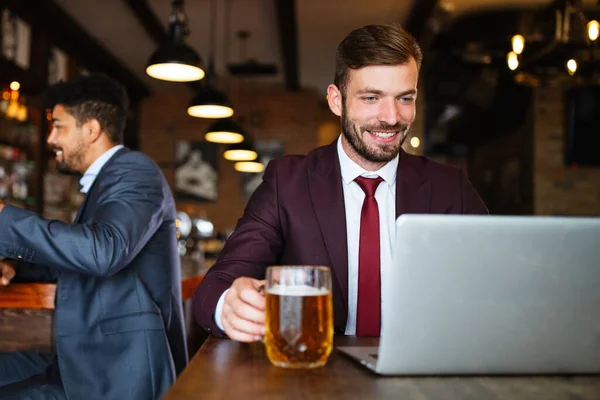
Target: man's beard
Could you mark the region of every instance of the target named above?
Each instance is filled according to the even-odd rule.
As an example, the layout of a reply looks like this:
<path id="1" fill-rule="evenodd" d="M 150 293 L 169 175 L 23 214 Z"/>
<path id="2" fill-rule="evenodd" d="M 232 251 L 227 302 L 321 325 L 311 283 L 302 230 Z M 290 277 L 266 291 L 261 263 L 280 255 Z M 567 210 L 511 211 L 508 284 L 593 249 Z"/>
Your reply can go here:
<path id="1" fill-rule="evenodd" d="M 74 150 L 74 154 L 70 158 L 70 160 L 67 160 L 66 155 L 63 148 L 59 149 L 63 151 L 62 159 L 61 163 L 57 161 L 56 168 L 58 172 L 63 174 L 70 175 L 80 175 L 80 173 L 77 169 L 77 165 L 81 165 L 83 163 L 84 155 L 83 143 L 79 143 L 78 147 Z"/>
<path id="2" fill-rule="evenodd" d="M 60 162 L 62 163 L 57 163 L 57 164 L 56 168 L 59 173 L 67 175 L 79 175 L 79 172 L 76 171 L 70 168 L 68 164 L 64 162 Z"/>
<path id="3" fill-rule="evenodd" d="M 347 117 L 345 102 L 342 108 L 342 132 L 347 140 L 358 155 L 371 162 L 388 162 L 395 158 L 399 153 L 402 146 L 408 135 L 409 126 L 406 124 L 398 123 L 394 125 L 383 123 L 376 125 L 360 126 L 358 132 L 353 124 Z M 397 131 L 398 135 L 402 135 L 400 142 L 396 143 L 382 144 L 369 147 L 363 139 L 361 133 L 366 131 Z"/>

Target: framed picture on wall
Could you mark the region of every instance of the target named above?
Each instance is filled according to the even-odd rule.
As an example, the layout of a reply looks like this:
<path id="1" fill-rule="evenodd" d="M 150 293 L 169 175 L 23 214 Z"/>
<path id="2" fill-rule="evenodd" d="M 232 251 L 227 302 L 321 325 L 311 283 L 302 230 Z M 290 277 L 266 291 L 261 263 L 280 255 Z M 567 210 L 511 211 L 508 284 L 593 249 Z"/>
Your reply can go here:
<path id="1" fill-rule="evenodd" d="M 284 147 L 282 141 L 272 140 L 258 140 L 253 143 L 258 154 L 258 160 L 266 167 L 269 161 L 273 159 L 284 155 Z M 262 181 L 262 179 L 264 172 L 259 173 L 242 173 L 241 182 L 241 196 L 246 202 Z"/>
<path id="2" fill-rule="evenodd" d="M 178 200 L 190 200 L 202 202 L 213 202 L 217 200 L 218 196 L 217 187 L 218 189 L 218 145 L 213 143 L 196 141 L 187 141 L 181 140 L 176 143 L 175 195 Z"/>

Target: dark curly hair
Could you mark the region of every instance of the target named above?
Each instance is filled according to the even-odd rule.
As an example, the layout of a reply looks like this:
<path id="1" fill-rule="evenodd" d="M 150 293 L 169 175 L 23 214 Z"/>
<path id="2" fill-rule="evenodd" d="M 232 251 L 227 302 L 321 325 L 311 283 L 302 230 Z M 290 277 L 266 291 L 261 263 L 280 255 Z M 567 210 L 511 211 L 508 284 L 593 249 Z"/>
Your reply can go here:
<path id="1" fill-rule="evenodd" d="M 46 107 L 51 109 L 60 104 L 65 107 L 66 111 L 75 118 L 78 127 L 92 119 L 96 119 L 111 141 L 115 143 L 122 143 L 129 105 L 129 100 L 125 88 L 120 84 L 106 75 L 98 73 L 93 73 L 86 75 L 81 75 L 67 82 L 62 81 L 50 87 L 44 95 L 44 102 Z"/>

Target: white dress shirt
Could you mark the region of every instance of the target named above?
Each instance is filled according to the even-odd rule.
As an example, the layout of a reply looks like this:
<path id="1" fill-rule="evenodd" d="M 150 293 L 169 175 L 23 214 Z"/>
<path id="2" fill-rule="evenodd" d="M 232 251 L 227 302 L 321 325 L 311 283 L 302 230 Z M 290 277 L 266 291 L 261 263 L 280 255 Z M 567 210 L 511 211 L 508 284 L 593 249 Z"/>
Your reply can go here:
<path id="1" fill-rule="evenodd" d="M 378 205 L 380 220 L 380 257 L 381 281 L 385 280 L 386 270 L 392 267 L 392 246 L 395 239 L 395 215 L 396 175 L 399 157 L 397 156 L 377 171 L 366 171 L 351 160 L 342 148 L 341 134 L 337 142 L 337 149 L 341 170 L 345 208 L 347 232 L 348 258 L 348 316 L 345 335 L 355 335 L 358 291 L 358 266 L 361 211 L 365 196 L 364 192 L 354 180 L 358 176 L 369 178 L 381 177 L 383 181 L 378 186 L 375 195 Z M 221 317 L 226 290 L 220 297 L 215 310 L 215 322 L 222 331 Z"/>
<path id="2" fill-rule="evenodd" d="M 396 175 L 398 163 L 398 155 L 377 171 L 366 171 L 351 160 L 342 148 L 340 135 L 337 145 L 338 156 L 340 161 L 344 197 L 347 232 L 348 258 L 348 316 L 345 335 L 355 335 L 356 325 L 358 289 L 360 222 L 362 207 L 365 196 L 364 192 L 354 180 L 359 176 L 370 178 L 382 177 L 383 181 L 379 185 L 375 193 L 375 197 L 377 201 L 380 219 L 380 267 L 381 281 L 384 281 L 387 269 L 392 268 L 392 247 L 395 237 L 395 215 Z"/>
<path id="3" fill-rule="evenodd" d="M 116 145 L 103 153 L 90 165 L 81 178 L 79 182 L 81 186 L 80 193 L 87 193 L 91 187 L 102 168 L 115 153 L 119 150 L 125 146 L 122 145 Z"/>

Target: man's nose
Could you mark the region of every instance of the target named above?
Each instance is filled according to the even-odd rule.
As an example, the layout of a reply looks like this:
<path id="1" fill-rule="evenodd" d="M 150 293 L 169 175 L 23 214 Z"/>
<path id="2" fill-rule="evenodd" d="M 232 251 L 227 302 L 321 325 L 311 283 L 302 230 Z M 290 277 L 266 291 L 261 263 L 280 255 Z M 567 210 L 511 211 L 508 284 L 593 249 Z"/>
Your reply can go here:
<path id="1" fill-rule="evenodd" d="M 391 100 L 386 101 L 382 102 L 378 118 L 379 122 L 384 122 L 391 126 L 395 125 L 399 122 L 400 118 L 399 108 L 395 101 Z"/>
<path id="2" fill-rule="evenodd" d="M 54 145 L 56 141 L 56 137 L 55 130 L 53 129 L 48 136 L 46 141 L 48 145 L 52 146 L 53 145 Z"/>

